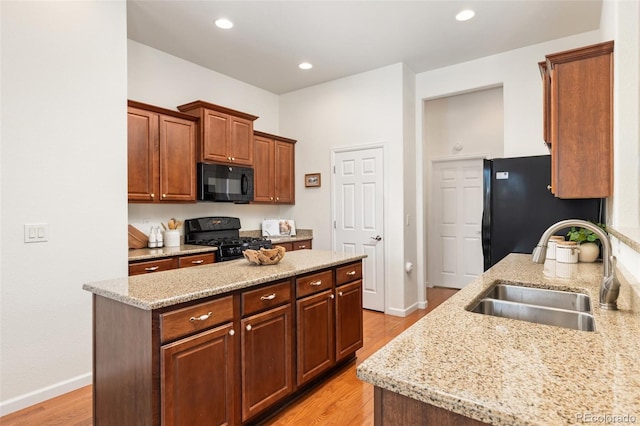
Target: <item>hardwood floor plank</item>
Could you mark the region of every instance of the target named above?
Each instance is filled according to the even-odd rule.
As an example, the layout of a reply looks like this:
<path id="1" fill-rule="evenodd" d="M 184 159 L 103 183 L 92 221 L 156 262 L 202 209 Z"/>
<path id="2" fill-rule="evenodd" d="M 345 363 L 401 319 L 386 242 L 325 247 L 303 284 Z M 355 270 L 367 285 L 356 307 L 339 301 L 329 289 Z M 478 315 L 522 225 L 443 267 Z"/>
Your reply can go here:
<path id="1" fill-rule="evenodd" d="M 332 377 L 309 392 L 263 423 L 270 426 L 286 426 L 302 424 L 313 425 L 367 425 L 373 425 L 373 386 L 357 379 L 355 372 L 356 366 L 418 320 L 430 312 L 455 293 L 455 289 L 434 288 L 427 289 L 428 309 L 416 311 L 405 317 L 396 317 L 373 311 L 364 311 L 364 347 L 357 352 L 357 361 L 348 364 Z M 92 386 L 87 386 L 0 418 L 0 425 L 5 426 L 87 426 L 92 425 Z"/>

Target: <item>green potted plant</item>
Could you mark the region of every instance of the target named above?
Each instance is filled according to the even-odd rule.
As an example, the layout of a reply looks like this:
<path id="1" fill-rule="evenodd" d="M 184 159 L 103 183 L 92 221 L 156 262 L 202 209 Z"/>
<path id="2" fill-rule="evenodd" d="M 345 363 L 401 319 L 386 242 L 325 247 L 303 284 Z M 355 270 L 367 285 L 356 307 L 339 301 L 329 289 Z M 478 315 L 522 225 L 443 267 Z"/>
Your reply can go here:
<path id="1" fill-rule="evenodd" d="M 576 241 L 579 245 L 579 262 L 593 262 L 599 257 L 599 238 L 597 234 L 588 229 L 580 227 L 581 228 L 572 227 L 570 231 L 567 233 L 567 237 L 569 237 L 569 241 Z M 606 225 L 601 223 L 595 224 L 602 229 L 606 234 Z"/>

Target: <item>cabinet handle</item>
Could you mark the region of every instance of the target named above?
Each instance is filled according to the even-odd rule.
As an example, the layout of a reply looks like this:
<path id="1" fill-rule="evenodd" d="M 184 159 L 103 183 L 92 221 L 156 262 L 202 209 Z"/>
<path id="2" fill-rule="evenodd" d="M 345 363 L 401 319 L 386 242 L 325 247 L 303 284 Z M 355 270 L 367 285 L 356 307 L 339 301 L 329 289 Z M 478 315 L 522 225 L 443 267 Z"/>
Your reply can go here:
<path id="1" fill-rule="evenodd" d="M 166 198 L 166 194 L 162 194 L 162 198 Z"/>
<path id="2" fill-rule="evenodd" d="M 229 332 L 229 335 L 233 336 L 234 334 L 235 336 L 235 332 L 232 328 Z"/>
<path id="3" fill-rule="evenodd" d="M 201 264 L 205 261 L 202 259 L 198 260 L 195 260 L 190 263 L 194 264 Z"/>
<path id="4" fill-rule="evenodd" d="M 246 326 L 246 330 L 249 331 L 253 330 L 252 329 L 252 327 L 250 324 Z"/>
<path id="5" fill-rule="evenodd" d="M 153 272 L 159 269 L 159 266 L 152 266 L 154 267 L 149 267 L 145 268 L 145 271 L 149 272 Z"/>
<path id="6" fill-rule="evenodd" d="M 356 275 L 356 271 L 354 270 L 355 271 L 350 271 L 345 274 L 348 276 L 354 276 Z"/>
<path id="7" fill-rule="evenodd" d="M 270 197 L 270 200 L 273 201 L 273 197 Z"/>
<path id="8" fill-rule="evenodd" d="M 343 296 L 343 292 L 341 291 L 337 294 L 341 297 Z"/>
<path id="9" fill-rule="evenodd" d="M 279 197 L 276 197 L 276 201 L 279 201 Z"/>
<path id="10" fill-rule="evenodd" d="M 301 249 L 305 249 L 306 247 L 306 245 L 299 245 L 298 248 Z"/>
<path id="11" fill-rule="evenodd" d="M 227 160 L 231 160 L 231 157 L 227 157 Z"/>
<path id="12" fill-rule="evenodd" d="M 150 198 L 153 198 L 151 199 L 155 198 L 155 194 L 153 193 L 151 193 L 150 196 Z"/>
<path id="13" fill-rule="evenodd" d="M 550 192 L 552 190 L 552 186 L 551 185 L 547 185 L 547 188 Z"/>
<path id="14" fill-rule="evenodd" d="M 260 300 L 261 299 L 263 301 L 268 301 L 272 300 L 276 298 L 276 294 L 274 293 L 273 293 L 269 295 L 261 296 Z"/>
<path id="15" fill-rule="evenodd" d="M 330 295 L 330 299 L 334 299 L 335 297 L 333 293 Z"/>
<path id="16" fill-rule="evenodd" d="M 311 286 L 320 286 L 322 284 L 322 280 L 317 280 L 319 281 L 313 281 L 308 284 Z"/>
<path id="17" fill-rule="evenodd" d="M 192 317 L 188 320 L 191 322 L 200 321 L 204 321 L 210 318 L 212 314 L 212 312 L 208 312 L 207 314 L 204 314 L 198 317 Z"/>

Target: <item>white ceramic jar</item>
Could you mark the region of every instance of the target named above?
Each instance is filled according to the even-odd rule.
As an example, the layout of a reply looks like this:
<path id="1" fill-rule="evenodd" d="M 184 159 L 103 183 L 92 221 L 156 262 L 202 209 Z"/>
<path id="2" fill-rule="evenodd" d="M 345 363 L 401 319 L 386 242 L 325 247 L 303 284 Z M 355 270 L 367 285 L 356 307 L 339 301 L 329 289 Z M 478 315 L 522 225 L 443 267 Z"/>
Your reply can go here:
<path id="1" fill-rule="evenodd" d="M 579 252 L 580 250 L 576 242 L 572 241 L 558 241 L 556 244 L 556 262 L 565 263 L 578 263 Z"/>
<path id="2" fill-rule="evenodd" d="M 164 231 L 164 243 L 165 247 L 179 247 L 180 245 L 180 231 L 178 230 L 168 230 Z"/>
<path id="3" fill-rule="evenodd" d="M 550 237 L 547 244 L 546 259 L 556 260 L 556 251 L 557 243 L 565 241 L 564 237 L 560 236 L 555 236 L 555 235 Z"/>

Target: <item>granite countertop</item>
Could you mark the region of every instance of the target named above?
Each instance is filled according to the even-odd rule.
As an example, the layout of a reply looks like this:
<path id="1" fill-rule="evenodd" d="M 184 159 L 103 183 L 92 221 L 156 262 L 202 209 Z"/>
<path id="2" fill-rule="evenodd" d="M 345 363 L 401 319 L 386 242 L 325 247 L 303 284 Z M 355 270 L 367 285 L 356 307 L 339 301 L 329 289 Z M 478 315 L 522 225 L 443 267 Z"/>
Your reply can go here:
<path id="1" fill-rule="evenodd" d="M 272 236 L 264 237 L 271 240 L 275 244 L 289 242 L 309 240 L 313 240 L 313 231 L 308 229 L 298 229 L 295 236 Z M 262 237 L 262 230 L 250 230 L 248 231 L 240 231 L 239 234 L 242 237 Z"/>
<path id="2" fill-rule="evenodd" d="M 481 421 L 497 425 L 545 425 L 622 422 L 624 418 L 596 416 L 628 416 L 626 423 L 640 422 L 640 285 L 625 269 L 616 269 L 622 288 L 618 300 L 619 311 L 602 310 L 598 305 L 599 289 L 602 276 L 602 264 L 564 264 L 548 261 L 543 265 L 532 263 L 530 254 L 511 254 L 367 359 L 357 367 L 357 375 L 361 380 L 408 397 Z M 497 280 L 524 282 L 531 286 L 576 291 L 591 295 L 596 332 L 578 331 L 468 312 L 464 309 L 474 303 Z"/>
<path id="3" fill-rule="evenodd" d="M 169 257 L 204 253 L 217 251 L 217 248 L 208 246 L 192 245 L 181 245 L 177 247 L 147 248 L 137 249 L 129 249 L 128 254 L 128 262 L 164 258 Z"/>
<path id="4" fill-rule="evenodd" d="M 83 289 L 98 295 L 147 310 L 156 309 L 206 297 L 225 293 L 261 284 L 363 259 L 367 255 L 353 255 L 321 250 L 300 250 L 287 253 L 281 262 L 275 265 L 258 266 L 242 259 L 189 268 L 171 270 L 145 275 L 140 275 L 84 284 Z"/>

